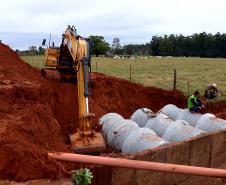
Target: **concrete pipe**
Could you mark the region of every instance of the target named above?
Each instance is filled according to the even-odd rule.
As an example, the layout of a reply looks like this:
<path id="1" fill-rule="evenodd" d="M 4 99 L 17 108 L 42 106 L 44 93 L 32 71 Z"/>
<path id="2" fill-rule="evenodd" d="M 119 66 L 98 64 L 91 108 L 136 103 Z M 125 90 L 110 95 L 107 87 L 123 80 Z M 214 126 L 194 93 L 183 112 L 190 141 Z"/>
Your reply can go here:
<path id="1" fill-rule="evenodd" d="M 107 134 L 106 141 L 107 145 L 113 147 L 114 149 L 114 145 L 116 137 L 114 135 L 118 133 L 114 130 L 119 129 L 116 127 L 120 127 L 119 128 L 128 124 L 126 122 L 122 122 L 122 124 L 120 121 L 116 121 L 118 122 L 113 123 L 113 125 L 110 129 Z"/>
<path id="2" fill-rule="evenodd" d="M 167 104 L 169 105 L 164 106 L 160 111 L 165 114 L 170 118 L 174 120 L 176 120 L 176 119 L 178 115 L 183 109 L 181 109 L 176 106 L 172 104 Z"/>
<path id="3" fill-rule="evenodd" d="M 133 115 L 129 118 L 132 120 L 137 123 L 140 127 L 144 127 L 149 118 L 149 115 L 148 114 L 153 112 L 149 109 L 145 108 L 141 108 L 137 110 L 132 114 Z"/>
<path id="4" fill-rule="evenodd" d="M 188 139 L 202 134 L 205 133 L 205 132 L 197 128 L 195 128 L 189 125 L 186 121 L 182 120 L 176 120 L 166 128 L 162 137 L 166 140 L 170 142 L 174 142 L 187 140 Z"/>
<path id="5" fill-rule="evenodd" d="M 198 128 L 207 132 L 208 132 L 224 129 L 226 128 L 226 120 L 220 119 L 215 117 L 215 115 L 207 113 L 205 114 L 197 121 L 196 128 Z"/>
<path id="6" fill-rule="evenodd" d="M 155 148 L 164 144 L 168 143 L 167 141 L 159 137 L 155 134 L 155 132 L 148 128 L 141 128 L 137 130 L 136 130 L 129 135 L 125 141 L 122 147 L 122 153 L 128 154 L 132 154 Z"/>
<path id="7" fill-rule="evenodd" d="M 162 137 L 163 134 L 165 129 L 171 124 L 174 122 L 174 121 L 164 114 L 160 112 L 156 115 L 158 116 L 153 117 L 148 120 L 146 125 L 144 126 L 151 129 L 160 137 Z"/>
<path id="8" fill-rule="evenodd" d="M 181 111 L 178 115 L 176 119 L 179 120 L 184 120 L 190 124 L 191 126 L 195 127 L 196 123 L 202 115 L 203 114 L 196 113 L 192 113 L 188 110 L 190 109 L 185 109 Z"/>
<path id="9" fill-rule="evenodd" d="M 130 134 L 134 131 L 140 128 L 139 127 L 134 121 L 126 119 L 123 120 L 119 120 L 115 127 L 114 125 L 109 132 L 107 138 L 107 144 L 112 147 L 116 149 L 117 150 L 121 150 L 122 147 L 124 142 L 129 135 Z"/>
<path id="10" fill-rule="evenodd" d="M 108 114 L 107 114 L 101 117 L 100 121 L 99 119 L 99 124 L 102 125 L 102 132 L 105 139 L 106 139 L 109 132 L 114 125 L 118 123 L 118 121 L 123 120 L 125 119 L 120 115 L 115 113 L 110 113 Z"/>
<path id="11" fill-rule="evenodd" d="M 113 119 L 111 118 L 119 117 L 124 118 L 122 116 L 116 113 L 108 113 L 104 115 L 99 119 L 98 123 L 100 126 L 104 126 L 102 125 L 105 124 L 107 121 Z"/>

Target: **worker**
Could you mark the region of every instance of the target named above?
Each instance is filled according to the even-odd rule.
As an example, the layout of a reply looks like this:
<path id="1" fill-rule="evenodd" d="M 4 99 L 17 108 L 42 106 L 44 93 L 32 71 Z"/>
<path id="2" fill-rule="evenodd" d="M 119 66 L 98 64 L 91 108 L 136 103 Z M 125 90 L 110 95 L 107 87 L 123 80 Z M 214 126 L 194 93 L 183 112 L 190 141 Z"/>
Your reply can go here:
<path id="1" fill-rule="evenodd" d="M 208 85 L 205 90 L 204 97 L 205 95 L 205 98 L 209 99 L 213 99 L 220 95 L 219 91 L 218 91 L 216 83 L 215 83 Z"/>
<path id="2" fill-rule="evenodd" d="M 201 102 L 198 97 L 200 94 L 201 93 L 197 90 L 193 93 L 194 94 L 190 96 L 188 100 L 188 107 L 190 111 L 190 112 L 195 113 L 199 112 L 203 106 Z"/>

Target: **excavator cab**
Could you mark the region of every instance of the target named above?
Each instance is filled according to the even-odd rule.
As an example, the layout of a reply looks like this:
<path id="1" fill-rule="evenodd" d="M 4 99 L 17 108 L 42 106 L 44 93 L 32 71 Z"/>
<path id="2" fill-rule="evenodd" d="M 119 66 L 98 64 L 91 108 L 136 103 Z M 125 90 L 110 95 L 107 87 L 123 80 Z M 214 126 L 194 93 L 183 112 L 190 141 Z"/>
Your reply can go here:
<path id="1" fill-rule="evenodd" d="M 56 69 L 58 62 L 60 54 L 60 48 L 55 47 L 51 47 L 47 49 L 46 48 L 45 55 L 45 64 L 46 68 L 55 69 Z"/>
<path id="2" fill-rule="evenodd" d="M 46 54 L 46 66 L 55 67 L 59 73 L 61 79 L 75 79 L 77 86 L 78 95 L 79 117 L 79 127 L 76 133 L 70 135 L 70 139 L 73 151 L 77 153 L 82 153 L 86 154 L 91 153 L 99 153 L 103 151 L 106 147 L 105 141 L 101 133 L 94 131 L 95 123 L 93 122 L 93 118 L 95 114 L 89 112 L 89 105 L 88 101 L 89 93 L 89 77 L 88 77 L 91 60 L 91 46 L 89 40 L 77 35 L 76 30 L 74 26 L 68 26 L 65 32 L 62 36 L 62 42 L 59 50 L 54 48 L 47 49 Z"/>

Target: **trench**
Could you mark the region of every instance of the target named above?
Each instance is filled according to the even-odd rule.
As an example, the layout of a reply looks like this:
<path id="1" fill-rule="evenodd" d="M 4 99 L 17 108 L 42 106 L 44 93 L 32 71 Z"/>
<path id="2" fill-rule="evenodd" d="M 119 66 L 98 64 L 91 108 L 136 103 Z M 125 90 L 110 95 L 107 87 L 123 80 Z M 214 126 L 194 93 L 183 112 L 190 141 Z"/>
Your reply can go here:
<path id="1" fill-rule="evenodd" d="M 68 135 L 75 132 L 78 126 L 78 106 L 76 85 L 72 83 L 65 83 L 55 79 L 46 79 L 42 77 L 39 70 L 32 67 L 23 61 L 17 54 L 4 44 L 0 44 L 0 137 L 0 179 L 22 181 L 47 178 L 56 179 L 63 177 L 68 177 L 70 170 L 82 167 L 82 164 L 75 164 L 55 161 L 47 158 L 47 153 L 56 151 L 67 152 L 72 152 Z M 129 118 L 134 111 L 142 107 L 146 107 L 156 112 L 161 108 L 167 104 L 173 104 L 182 108 L 186 107 L 186 98 L 181 92 L 175 91 L 168 91 L 153 87 L 147 87 L 124 80 L 108 76 L 98 73 L 94 73 L 90 88 L 91 95 L 89 101 L 90 111 L 95 114 L 94 122 L 98 122 L 98 119 L 103 115 L 110 112 L 115 112 L 121 115 L 125 118 Z M 112 178 L 111 169 L 95 167 L 91 166 L 94 170 L 95 177 L 94 184 L 98 184 L 102 171 L 105 171 L 106 182 Z M 226 110 L 226 103 L 222 103 L 221 107 L 213 105 L 209 106 L 206 111 L 213 110 L 224 118 L 225 112 L 220 110 Z M 113 153 L 103 154 L 100 155 L 109 155 L 115 157 L 121 156 L 121 154 Z"/>

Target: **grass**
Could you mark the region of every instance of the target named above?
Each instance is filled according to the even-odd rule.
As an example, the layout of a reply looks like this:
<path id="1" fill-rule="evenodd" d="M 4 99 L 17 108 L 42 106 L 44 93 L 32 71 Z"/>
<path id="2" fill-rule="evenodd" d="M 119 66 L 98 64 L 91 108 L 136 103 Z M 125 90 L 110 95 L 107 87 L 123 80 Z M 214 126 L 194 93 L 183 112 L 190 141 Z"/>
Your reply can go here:
<path id="1" fill-rule="evenodd" d="M 44 66 L 44 56 L 42 55 L 36 55 L 32 56 L 21 56 L 22 59 L 30 64 L 35 67 L 39 68 L 43 68 Z"/>
<path id="2" fill-rule="evenodd" d="M 132 59 L 116 59 L 100 57 L 92 57 L 92 70 L 113 76 L 125 79 L 130 80 L 130 65 L 131 67 L 131 80 L 137 83 L 143 84 L 145 86 L 152 86 L 159 87 L 165 89 L 173 89 L 173 83 L 174 67 L 177 72 L 177 89 L 188 95 L 192 94 L 192 92 L 196 89 L 200 90 L 203 93 L 207 84 L 213 83 L 213 82 L 217 84 L 220 91 L 221 95 L 217 100 L 222 100 L 226 99 L 226 59 L 216 58 L 218 59 L 202 58 L 195 58 L 175 57 L 169 58 L 161 57 L 163 58 L 150 57 L 146 60 L 138 59 L 130 60 Z M 44 56 L 24 56 L 23 59 L 32 65 L 38 67 L 42 67 Z"/>

